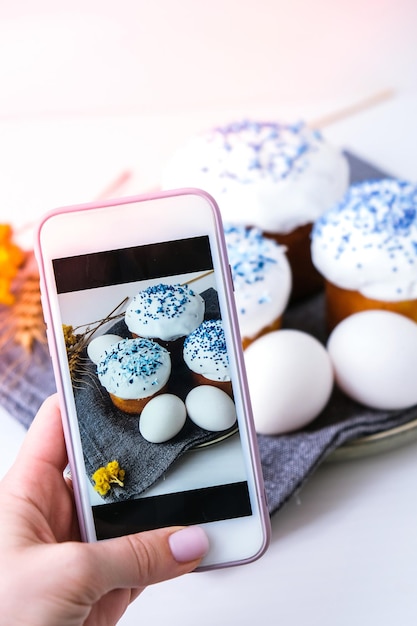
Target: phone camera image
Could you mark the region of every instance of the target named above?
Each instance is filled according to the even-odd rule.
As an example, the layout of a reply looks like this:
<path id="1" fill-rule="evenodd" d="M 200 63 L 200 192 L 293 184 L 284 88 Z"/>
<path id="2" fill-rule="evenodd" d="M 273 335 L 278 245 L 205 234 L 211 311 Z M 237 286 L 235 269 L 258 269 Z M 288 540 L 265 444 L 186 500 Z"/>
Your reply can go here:
<path id="1" fill-rule="evenodd" d="M 239 430 L 226 341 L 209 237 L 201 236 L 165 242 L 52 259 L 68 363 L 97 538 L 101 539 L 163 526 L 195 524 L 250 516 L 252 512 L 245 465 L 239 440 Z"/>

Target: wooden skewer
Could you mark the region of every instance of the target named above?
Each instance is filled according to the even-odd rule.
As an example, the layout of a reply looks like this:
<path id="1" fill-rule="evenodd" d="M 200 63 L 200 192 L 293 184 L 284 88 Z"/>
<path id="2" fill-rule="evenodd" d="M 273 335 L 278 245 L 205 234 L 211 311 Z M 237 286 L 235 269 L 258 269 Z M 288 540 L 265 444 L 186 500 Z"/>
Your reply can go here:
<path id="1" fill-rule="evenodd" d="M 124 312 L 117 314 L 116 313 L 117 310 L 122 308 L 126 304 L 130 297 L 126 296 L 106 317 L 100 320 L 96 320 L 96 321 L 83 324 L 73 328 L 74 332 L 82 328 L 99 325 L 95 329 L 94 327 L 92 334 L 102 325 L 109 321 L 116 319 L 124 314 Z M 86 332 L 90 332 L 92 330 L 88 328 Z"/>
<path id="2" fill-rule="evenodd" d="M 199 280 L 200 280 L 205 277 L 208 276 L 214 272 L 214 269 L 213 269 L 206 272 L 187 281 L 181 284 L 184 285 L 188 285 Z"/>
<path id="3" fill-rule="evenodd" d="M 321 129 L 337 122 L 353 116 L 377 105 L 391 98 L 395 95 L 395 91 L 392 89 L 387 89 L 374 94 L 363 100 L 343 108 L 339 110 L 312 121 L 308 123 L 308 127 L 316 129 Z"/>

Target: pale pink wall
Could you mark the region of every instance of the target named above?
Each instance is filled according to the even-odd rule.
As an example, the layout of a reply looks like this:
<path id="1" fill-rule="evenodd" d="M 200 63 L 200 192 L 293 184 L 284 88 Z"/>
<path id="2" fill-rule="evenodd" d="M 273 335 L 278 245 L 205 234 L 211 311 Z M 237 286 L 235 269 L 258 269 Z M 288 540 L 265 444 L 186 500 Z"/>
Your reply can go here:
<path id="1" fill-rule="evenodd" d="M 1 0 L 0 8 L 0 117 L 44 113 L 122 112 L 139 113 L 177 112 L 264 105 L 271 106 L 294 102 L 324 100 L 375 91 L 386 87 L 417 88 L 417 47 L 415 40 L 417 21 L 417 2 L 413 0 L 230 0 L 73 0 L 65 3 L 54 0 L 21 1 Z"/>

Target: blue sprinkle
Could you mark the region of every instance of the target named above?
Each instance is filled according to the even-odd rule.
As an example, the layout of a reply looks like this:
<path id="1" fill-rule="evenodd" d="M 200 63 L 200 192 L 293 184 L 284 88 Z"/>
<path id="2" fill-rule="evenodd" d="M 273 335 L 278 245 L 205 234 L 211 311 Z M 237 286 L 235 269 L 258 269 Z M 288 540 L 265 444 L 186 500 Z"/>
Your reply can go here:
<path id="1" fill-rule="evenodd" d="M 166 317 L 170 319 L 178 317 L 184 312 L 187 305 L 195 295 L 194 291 L 186 285 L 169 285 L 161 283 L 150 287 L 138 293 L 133 299 L 133 306 L 139 304 L 141 305 L 133 309 L 137 314 L 141 315 L 143 323 L 147 324 L 149 319 L 158 319 L 162 316 Z"/>
<path id="2" fill-rule="evenodd" d="M 137 377 L 145 379 L 155 374 L 162 365 L 164 356 L 167 351 L 158 344 L 150 340 L 139 338 L 137 339 L 126 339 L 114 344 L 97 365 L 97 374 L 102 377 L 108 372 L 110 364 L 115 361 L 120 365 L 120 378 L 125 380 L 131 385 Z"/>
<path id="3" fill-rule="evenodd" d="M 219 177 L 223 177 L 227 180 L 237 180 L 241 183 L 247 183 L 252 181 L 254 176 L 258 178 L 267 175 L 276 181 L 286 178 L 292 171 L 301 172 L 308 166 L 308 155 L 317 150 L 323 140 L 319 132 L 311 131 L 304 123 L 290 124 L 282 124 L 271 122 L 258 122 L 246 120 L 239 122 L 234 122 L 226 126 L 214 129 L 210 139 L 223 148 L 223 153 L 219 153 L 216 148 L 216 159 L 213 164 Z M 246 165 L 237 174 L 235 164 L 236 160 L 235 153 L 238 160 L 246 159 Z M 209 171 L 207 166 L 200 171 Z"/>
<path id="4" fill-rule="evenodd" d="M 265 274 L 278 263 L 271 255 L 274 244 L 263 236 L 260 230 L 253 228 L 246 228 L 242 226 L 238 226 L 227 224 L 224 227 L 229 261 L 232 271 L 233 279 L 237 287 L 243 283 L 250 285 L 265 279 Z"/>
<path id="5" fill-rule="evenodd" d="M 220 319 L 203 321 L 184 341 L 184 349 L 188 354 L 192 361 L 199 356 L 200 349 L 208 354 L 207 358 L 219 363 L 228 364 L 228 359 L 227 350 L 223 327 L 222 323 Z"/>
<path id="6" fill-rule="evenodd" d="M 386 250 L 390 258 L 397 258 L 400 254 L 408 258 L 410 252 L 417 258 L 417 239 L 410 240 L 410 236 L 417 237 L 417 185 L 405 181 L 392 179 L 367 180 L 351 186 L 341 201 L 317 220 L 313 228 L 311 236 L 313 240 L 323 240 L 327 237 L 326 233 L 327 227 L 341 227 L 340 238 L 337 243 L 338 259 L 346 252 L 353 252 L 357 249 L 350 243 L 354 238 L 354 231 L 358 230 L 364 243 L 363 247 L 368 250 L 374 245 L 379 250 Z M 365 240 L 370 236 L 374 244 Z"/>

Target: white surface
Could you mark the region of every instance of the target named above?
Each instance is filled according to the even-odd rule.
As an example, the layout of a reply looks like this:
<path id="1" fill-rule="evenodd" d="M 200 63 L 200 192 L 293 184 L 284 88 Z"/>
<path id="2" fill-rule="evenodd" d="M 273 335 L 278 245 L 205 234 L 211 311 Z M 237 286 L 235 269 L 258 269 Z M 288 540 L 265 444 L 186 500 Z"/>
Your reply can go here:
<path id="1" fill-rule="evenodd" d="M 74 1 L 66 13 L 52 0 L 31 3 L 3 1 L 0 10 L 0 80 L 3 88 L 0 106 L 0 221 L 12 219 L 23 226 L 50 207 L 93 199 L 127 168 L 133 173 L 128 185 L 117 189 L 115 195 L 138 192 L 157 183 L 163 162 L 184 136 L 214 123 L 250 114 L 292 120 L 301 116 L 309 120 L 389 86 L 400 90 L 402 96 L 325 128 L 326 137 L 395 174 L 417 181 L 417 84 L 415 32 L 417 6 L 414 0 L 343 1 L 218 0 L 208 3 L 162 0 L 116 4 L 107 0 Z M 272 545 L 266 555 L 253 565 L 205 574 L 194 574 L 150 588 L 130 607 L 120 623 L 124 626 L 180 624 L 185 626 L 277 624 L 296 626 L 393 626 L 414 626 L 417 619 L 417 443 L 387 453 L 350 462 L 323 465 L 284 509 L 274 516 Z M 24 430 L 1 409 L 0 476 L 10 465 L 24 437 Z"/>
<path id="2" fill-rule="evenodd" d="M 204 574 L 192 574 L 147 590 L 120 622 L 125 626 L 148 622 L 160 626 L 168 623 L 205 626 L 253 625 L 258 624 L 309 626 L 395 625 L 412 626 L 416 621 L 415 583 L 417 575 L 416 500 L 410 492 L 414 487 L 416 472 L 416 446 L 410 446 L 388 454 L 351 463 L 322 466 L 300 495 L 273 519 L 273 534 L 271 548 L 259 562 L 239 568 Z"/>

